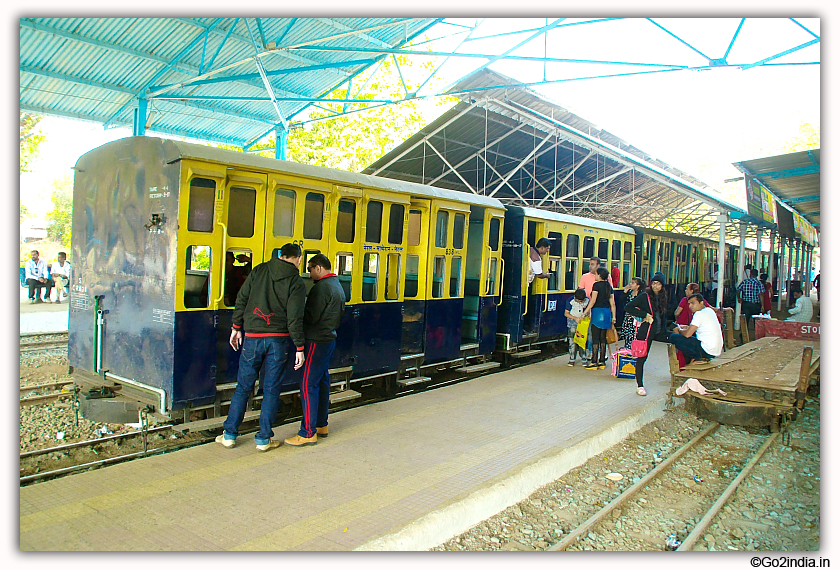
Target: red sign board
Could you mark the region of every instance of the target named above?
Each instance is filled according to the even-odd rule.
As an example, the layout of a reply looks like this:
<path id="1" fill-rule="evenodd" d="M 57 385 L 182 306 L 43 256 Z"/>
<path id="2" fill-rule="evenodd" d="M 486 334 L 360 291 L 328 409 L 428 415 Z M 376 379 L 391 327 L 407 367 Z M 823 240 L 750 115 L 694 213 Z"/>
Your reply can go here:
<path id="1" fill-rule="evenodd" d="M 783 321 L 764 319 L 755 319 L 756 340 L 765 336 L 774 336 L 787 339 L 810 340 L 820 340 L 820 323 L 804 323 L 792 321 Z"/>

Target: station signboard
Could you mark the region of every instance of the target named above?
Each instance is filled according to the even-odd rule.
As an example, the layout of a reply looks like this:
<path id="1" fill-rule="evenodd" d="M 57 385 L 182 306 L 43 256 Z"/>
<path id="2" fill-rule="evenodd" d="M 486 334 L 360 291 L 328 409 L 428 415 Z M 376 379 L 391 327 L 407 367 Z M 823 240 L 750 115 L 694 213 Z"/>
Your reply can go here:
<path id="1" fill-rule="evenodd" d="M 770 191 L 763 187 L 761 187 L 763 214 L 764 221 L 770 223 L 776 223 L 776 218 L 775 211 L 776 211 L 774 198 Z"/>
<path id="2" fill-rule="evenodd" d="M 762 188 L 758 181 L 751 177 L 746 177 L 746 187 L 747 211 L 750 216 L 756 219 L 760 220 L 764 218 L 762 191 Z"/>

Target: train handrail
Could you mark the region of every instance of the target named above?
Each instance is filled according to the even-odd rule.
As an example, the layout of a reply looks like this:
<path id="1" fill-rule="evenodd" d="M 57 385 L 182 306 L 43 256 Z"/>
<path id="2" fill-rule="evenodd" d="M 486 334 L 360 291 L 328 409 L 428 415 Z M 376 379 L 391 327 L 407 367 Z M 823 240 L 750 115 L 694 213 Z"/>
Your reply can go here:
<path id="1" fill-rule="evenodd" d="M 497 308 L 503 304 L 503 292 L 504 284 L 505 264 L 504 260 L 501 256 L 498 258 L 501 263 L 500 284 L 499 303 L 497 304 Z"/>
<path id="2" fill-rule="evenodd" d="M 524 295 L 526 303 L 525 304 L 525 310 L 522 315 L 523 317 L 528 314 L 529 306 L 528 307 L 529 295 L 530 283 L 525 287 L 525 291 Z M 525 252 L 525 258 L 528 264 L 526 269 L 530 270 L 530 252 L 529 245 L 527 242 L 524 244 Z"/>
<path id="3" fill-rule="evenodd" d="M 222 258 L 221 271 L 220 273 L 225 271 L 225 265 L 224 261 L 227 249 L 227 227 L 222 221 L 217 221 L 218 225 L 222 227 L 223 231 L 222 238 Z M 224 275 L 220 275 L 219 284 L 220 285 L 219 292 L 219 296 L 213 302 L 215 310 L 219 310 L 219 304 L 224 296 Z M 212 277 L 212 266 L 210 274 Z"/>

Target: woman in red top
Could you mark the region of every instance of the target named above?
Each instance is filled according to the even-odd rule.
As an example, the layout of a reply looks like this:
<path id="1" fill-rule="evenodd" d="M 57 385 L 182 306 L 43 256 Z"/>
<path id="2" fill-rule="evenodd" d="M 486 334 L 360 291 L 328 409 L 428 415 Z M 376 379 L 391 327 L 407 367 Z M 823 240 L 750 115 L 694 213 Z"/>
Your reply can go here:
<path id="1" fill-rule="evenodd" d="M 694 314 L 691 310 L 688 304 L 688 299 L 691 295 L 702 292 L 698 283 L 689 283 L 687 286 L 685 291 L 686 295 L 681 301 L 675 312 L 676 321 L 678 325 L 682 325 L 689 326 Z M 678 350 L 677 355 L 679 364 L 681 371 L 686 365 L 685 359 L 682 352 Z M 705 302 L 705 307 L 710 307 L 709 303 Z"/>
<path id="2" fill-rule="evenodd" d="M 765 291 L 762 297 L 762 312 L 766 313 L 770 312 L 772 305 L 772 294 L 773 296 L 772 284 L 768 280 L 768 274 L 764 273 L 760 277 L 761 282 L 765 285 Z"/>

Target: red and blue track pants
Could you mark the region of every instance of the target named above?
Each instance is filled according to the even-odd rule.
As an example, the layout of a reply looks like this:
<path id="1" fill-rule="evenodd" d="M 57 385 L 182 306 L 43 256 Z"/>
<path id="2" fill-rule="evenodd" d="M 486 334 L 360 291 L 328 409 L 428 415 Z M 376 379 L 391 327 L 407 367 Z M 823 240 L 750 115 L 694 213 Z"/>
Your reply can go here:
<path id="1" fill-rule="evenodd" d="M 329 408 L 330 380 L 329 370 L 331 357 L 335 349 L 336 342 L 323 343 L 311 341 L 307 341 L 305 345 L 305 360 L 303 368 L 303 375 L 300 388 L 303 414 L 299 436 L 310 438 L 316 434 L 316 428 L 328 426 L 328 412 Z"/>

